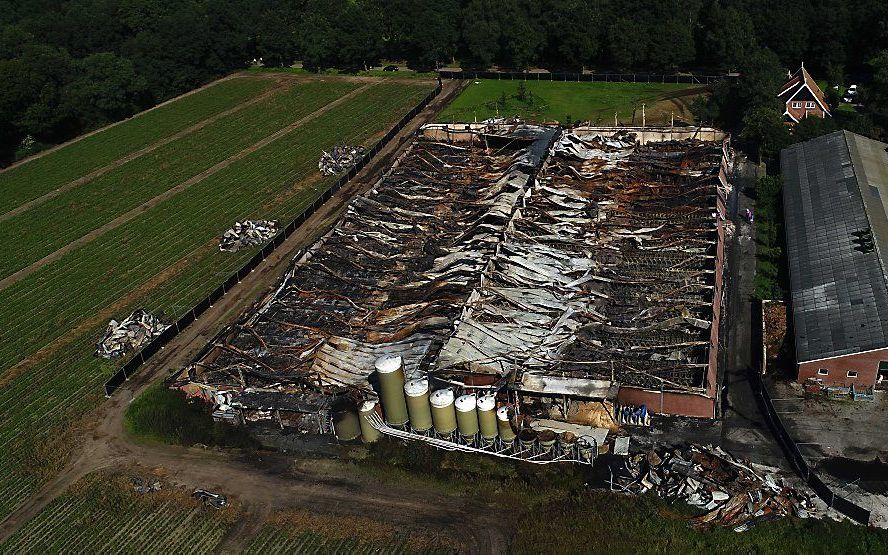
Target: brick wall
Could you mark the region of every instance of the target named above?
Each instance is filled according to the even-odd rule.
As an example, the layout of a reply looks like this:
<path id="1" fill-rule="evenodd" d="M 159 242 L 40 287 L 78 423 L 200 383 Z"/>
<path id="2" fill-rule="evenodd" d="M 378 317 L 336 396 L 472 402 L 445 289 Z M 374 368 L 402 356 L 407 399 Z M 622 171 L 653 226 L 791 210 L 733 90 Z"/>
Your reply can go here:
<path id="1" fill-rule="evenodd" d="M 788 102 L 786 109 L 796 120 L 801 120 L 808 117 L 824 118 L 824 111 L 815 102 L 815 108 L 804 108 L 806 102 L 802 101 L 802 108 L 792 108 L 792 102 Z"/>
<path id="2" fill-rule="evenodd" d="M 833 385 L 848 386 L 852 385 L 870 387 L 874 385 L 876 381 L 880 361 L 888 361 L 888 348 L 879 350 L 817 361 L 798 363 L 798 382 L 803 383 L 809 378 L 816 378 L 821 379 L 824 385 Z M 848 377 L 848 371 L 857 371 L 857 377 Z M 828 371 L 826 375 L 818 374 L 821 369 Z"/>
<path id="3" fill-rule="evenodd" d="M 655 391 L 626 386 L 622 386 L 619 390 L 617 397 L 618 403 L 625 405 L 645 405 L 650 412 L 662 414 L 707 418 L 711 419 L 715 417 L 715 402 L 714 398 L 698 394 Z"/>

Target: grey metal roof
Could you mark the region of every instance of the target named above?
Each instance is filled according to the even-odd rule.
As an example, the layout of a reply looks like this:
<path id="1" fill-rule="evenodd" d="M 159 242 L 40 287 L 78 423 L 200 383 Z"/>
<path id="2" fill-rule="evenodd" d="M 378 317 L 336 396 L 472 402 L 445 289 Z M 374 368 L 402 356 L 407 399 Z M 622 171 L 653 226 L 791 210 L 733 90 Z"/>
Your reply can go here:
<path id="1" fill-rule="evenodd" d="M 781 152 L 781 166 L 784 183 L 784 206 L 797 360 L 803 362 L 888 347 L 888 287 L 886 280 L 884 258 L 888 253 L 888 218 L 885 204 L 888 200 L 888 145 L 849 132 L 839 131 L 789 147 Z M 863 249 L 859 244 L 869 236 L 872 247 Z"/>

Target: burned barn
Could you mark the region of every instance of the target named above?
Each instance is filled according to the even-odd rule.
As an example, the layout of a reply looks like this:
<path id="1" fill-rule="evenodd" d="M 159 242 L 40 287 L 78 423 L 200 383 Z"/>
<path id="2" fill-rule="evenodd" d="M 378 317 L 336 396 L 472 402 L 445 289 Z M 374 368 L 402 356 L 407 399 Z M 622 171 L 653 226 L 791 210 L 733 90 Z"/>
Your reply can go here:
<path id="1" fill-rule="evenodd" d="M 216 404 L 216 417 L 236 421 L 263 421 L 312 433 L 336 432 L 339 438 L 371 440 L 380 433 L 430 442 L 444 448 L 475 450 L 539 461 L 568 460 L 587 462 L 627 409 L 713 418 L 723 255 L 726 144 L 721 136 L 706 140 L 578 128 L 570 132 L 556 127 L 519 124 L 426 125 L 392 169 L 368 192 L 354 199 L 334 228 L 297 258 L 280 284 L 245 317 L 219 335 L 205 352 L 178 376 L 174 385 Z"/>

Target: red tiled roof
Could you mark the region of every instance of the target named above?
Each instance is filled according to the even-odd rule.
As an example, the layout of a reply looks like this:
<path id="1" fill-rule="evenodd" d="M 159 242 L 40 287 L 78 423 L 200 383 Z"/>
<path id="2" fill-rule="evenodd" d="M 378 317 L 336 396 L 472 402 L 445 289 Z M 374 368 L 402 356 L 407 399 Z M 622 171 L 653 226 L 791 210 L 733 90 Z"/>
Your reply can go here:
<path id="1" fill-rule="evenodd" d="M 829 114 L 829 107 L 827 103 L 825 95 L 814 80 L 802 65 L 783 86 L 780 93 L 776 96 L 786 102 L 802 89 L 805 85 L 810 90 L 827 114 Z"/>

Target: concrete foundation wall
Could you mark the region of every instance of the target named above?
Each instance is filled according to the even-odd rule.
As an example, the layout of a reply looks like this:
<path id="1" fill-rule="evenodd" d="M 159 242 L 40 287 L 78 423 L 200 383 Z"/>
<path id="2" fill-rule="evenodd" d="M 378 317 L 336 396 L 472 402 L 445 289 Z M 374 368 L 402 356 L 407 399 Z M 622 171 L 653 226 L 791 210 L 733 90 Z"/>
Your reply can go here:
<path id="1" fill-rule="evenodd" d="M 798 364 L 798 382 L 803 383 L 809 378 L 821 379 L 824 385 L 854 386 L 871 387 L 876 383 L 880 361 L 888 361 L 888 348 L 878 350 L 818 361 L 804 362 Z M 848 377 L 848 371 L 857 371 L 857 377 Z M 822 369 L 829 373 L 824 376 L 818 372 Z"/>

